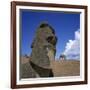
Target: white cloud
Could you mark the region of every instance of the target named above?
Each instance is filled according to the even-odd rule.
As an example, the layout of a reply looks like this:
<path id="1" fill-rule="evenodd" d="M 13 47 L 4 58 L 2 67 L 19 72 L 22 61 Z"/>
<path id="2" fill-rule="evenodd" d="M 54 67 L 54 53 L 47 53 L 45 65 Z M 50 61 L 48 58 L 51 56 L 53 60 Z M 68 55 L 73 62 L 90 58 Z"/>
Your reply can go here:
<path id="1" fill-rule="evenodd" d="M 72 59 L 79 60 L 80 58 L 80 30 L 76 30 L 78 31 L 75 31 L 75 39 L 73 40 L 69 40 L 66 44 L 65 49 L 63 53 L 64 54 L 66 55 L 67 59 Z"/>

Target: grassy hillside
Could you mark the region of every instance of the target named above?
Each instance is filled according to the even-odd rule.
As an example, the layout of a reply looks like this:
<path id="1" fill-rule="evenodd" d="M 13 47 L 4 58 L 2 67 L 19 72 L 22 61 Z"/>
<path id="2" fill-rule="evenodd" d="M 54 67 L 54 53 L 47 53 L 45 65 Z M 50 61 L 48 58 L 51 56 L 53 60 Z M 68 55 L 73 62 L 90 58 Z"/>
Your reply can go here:
<path id="1" fill-rule="evenodd" d="M 53 68 L 54 76 L 58 77 L 59 76 L 76 76 L 80 74 L 80 62 L 75 60 L 76 61 L 70 60 L 65 60 L 61 61 L 54 61 L 53 67 L 51 68 Z"/>

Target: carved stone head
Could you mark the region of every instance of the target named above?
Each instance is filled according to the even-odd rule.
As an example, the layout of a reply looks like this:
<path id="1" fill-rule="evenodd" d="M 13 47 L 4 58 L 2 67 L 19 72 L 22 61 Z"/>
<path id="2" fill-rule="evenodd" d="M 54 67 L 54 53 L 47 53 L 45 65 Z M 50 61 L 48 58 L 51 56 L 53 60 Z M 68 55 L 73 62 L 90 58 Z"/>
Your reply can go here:
<path id="1" fill-rule="evenodd" d="M 40 67 L 48 69 L 50 68 L 50 59 L 54 59 L 56 51 L 56 49 L 57 37 L 55 35 L 55 31 L 49 24 L 45 23 L 41 23 L 39 27 L 38 26 L 37 30 L 35 34 L 35 37 L 33 41 L 31 46 L 32 50 L 31 57 L 31 62 L 35 63 L 34 64 L 39 66 Z"/>

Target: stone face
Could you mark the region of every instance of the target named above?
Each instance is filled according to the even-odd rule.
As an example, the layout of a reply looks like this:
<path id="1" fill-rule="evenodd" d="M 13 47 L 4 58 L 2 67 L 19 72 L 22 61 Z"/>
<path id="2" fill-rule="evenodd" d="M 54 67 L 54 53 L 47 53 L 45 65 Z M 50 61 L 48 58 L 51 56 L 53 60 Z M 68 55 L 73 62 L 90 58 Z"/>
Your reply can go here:
<path id="1" fill-rule="evenodd" d="M 53 77 L 50 63 L 50 59 L 54 59 L 56 51 L 56 46 L 57 38 L 56 38 L 54 29 L 49 25 L 47 23 L 43 23 L 41 24 L 40 25 L 37 30 L 35 34 L 35 37 L 33 41 L 31 46 L 32 50 L 30 62 L 30 65 L 31 63 L 34 65 L 31 65 L 33 69 L 42 77 L 45 76 L 49 76 L 51 74 Z M 38 68 L 35 68 L 36 67 Z"/>
<path id="2" fill-rule="evenodd" d="M 35 37 L 34 39 L 31 48 L 32 46 L 31 60 L 32 62 L 40 67 L 49 69 L 50 67 L 50 61 L 48 55 L 48 51 L 51 50 L 52 50 L 52 51 L 54 54 L 55 57 L 56 47 L 57 38 L 56 38 L 54 29 L 52 27 L 45 23 L 42 23 L 39 27 L 36 32 Z"/>

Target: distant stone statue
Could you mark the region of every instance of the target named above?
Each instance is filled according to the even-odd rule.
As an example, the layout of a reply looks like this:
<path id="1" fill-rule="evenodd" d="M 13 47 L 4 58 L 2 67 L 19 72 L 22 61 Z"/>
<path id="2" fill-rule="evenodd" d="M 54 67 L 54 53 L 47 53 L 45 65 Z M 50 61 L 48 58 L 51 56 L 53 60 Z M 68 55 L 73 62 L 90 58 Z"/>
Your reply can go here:
<path id="1" fill-rule="evenodd" d="M 66 60 L 66 56 L 63 54 L 60 55 L 60 60 Z"/>

